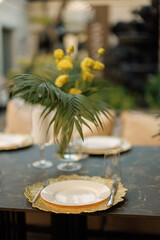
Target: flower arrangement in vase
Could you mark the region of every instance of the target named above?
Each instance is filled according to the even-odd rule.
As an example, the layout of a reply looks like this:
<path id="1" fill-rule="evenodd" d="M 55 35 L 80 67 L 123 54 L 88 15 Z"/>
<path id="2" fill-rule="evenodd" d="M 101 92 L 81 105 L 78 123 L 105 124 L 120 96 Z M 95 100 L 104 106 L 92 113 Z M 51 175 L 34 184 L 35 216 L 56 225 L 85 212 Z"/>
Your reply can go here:
<path id="1" fill-rule="evenodd" d="M 9 89 L 12 93 L 12 97 L 19 97 L 24 99 L 26 103 L 35 104 L 39 104 L 45 107 L 41 115 L 44 119 L 55 110 L 55 113 L 50 122 L 48 127 L 48 131 L 54 122 L 53 133 L 54 139 L 56 143 L 59 143 L 61 154 L 64 154 L 66 148 L 71 141 L 74 129 L 78 131 L 80 138 L 84 140 L 83 128 L 81 127 L 84 125 L 88 127 L 92 131 L 87 121 L 91 122 L 98 128 L 102 128 L 102 123 L 99 114 L 103 113 L 108 119 L 110 115 L 107 105 L 103 102 L 102 97 L 104 93 L 104 88 L 96 78 L 96 73 L 102 71 L 105 67 L 103 63 L 98 60 L 105 50 L 101 47 L 98 51 L 96 61 L 89 57 L 84 58 L 79 65 L 73 62 L 71 55 L 74 51 L 74 47 L 70 46 L 66 51 L 66 53 L 61 49 L 55 49 L 53 53 L 55 64 L 53 61 L 53 69 L 46 69 L 45 73 L 37 75 L 29 74 L 16 74 L 9 85 Z"/>

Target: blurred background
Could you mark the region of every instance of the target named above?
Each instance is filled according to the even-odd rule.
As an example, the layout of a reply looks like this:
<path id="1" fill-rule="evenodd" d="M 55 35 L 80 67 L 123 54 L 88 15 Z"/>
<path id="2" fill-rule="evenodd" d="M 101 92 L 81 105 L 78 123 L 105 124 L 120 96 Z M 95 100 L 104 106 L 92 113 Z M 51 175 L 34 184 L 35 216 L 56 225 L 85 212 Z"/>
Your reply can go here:
<path id="1" fill-rule="evenodd" d="M 3 131 L 6 124 L 5 132 L 12 133 L 29 133 L 31 128 L 29 124 L 29 109 L 22 103 L 17 103 L 18 107 L 11 103 L 9 104 L 10 96 L 6 96 L 7 84 L 7 80 L 12 78 L 15 73 L 38 73 L 49 66 L 53 65 L 53 50 L 59 48 L 66 49 L 69 45 L 74 45 L 75 49 L 74 58 L 78 61 L 87 56 L 95 58 L 97 53 L 98 48 L 103 47 L 106 51 L 102 59 L 106 66 L 103 74 L 99 75 L 100 79 L 105 82 L 109 89 L 106 93 L 105 100 L 110 107 L 115 110 L 117 115 L 114 123 L 105 123 L 108 135 L 116 135 L 126 138 L 134 145 L 160 145 L 160 141 L 151 137 L 159 131 L 159 124 L 155 119 L 155 115 L 151 116 L 137 111 L 141 111 L 157 113 L 160 109 L 160 40 L 159 26 L 160 18 L 159 14 L 160 12 L 159 0 L 136 0 L 132 1 L 126 0 L 56 0 L 0 0 L 0 131 Z M 136 227 L 139 231 L 160 234 L 159 221 L 142 221 Z M 135 225 L 133 221 L 128 219 L 121 224 L 117 219 L 117 224 L 110 219 L 108 223 L 108 229 L 114 226 L 120 230 L 127 229 L 135 232 Z M 39 218 L 28 215 L 27 221 L 37 223 L 38 220 L 41 226 L 44 222 Z M 100 224 L 90 219 L 89 228 L 99 228 Z M 131 113 L 124 110 L 134 110 L 138 112 Z M 48 224 L 47 219 L 44 224 Z M 119 113 L 120 117 L 116 118 Z M 5 115 L 7 113 L 6 122 Z"/>
<path id="2" fill-rule="evenodd" d="M 154 110 L 159 109 L 160 105 L 159 44 L 159 0 L 136 0 L 132 1 L 124 0 L 90 0 L 86 1 L 80 0 L 61 0 L 57 1 L 53 0 L 0 0 L 0 109 L 5 108 L 9 98 L 6 94 L 6 80 L 11 78 L 16 73 L 30 73 L 37 72 L 48 64 L 53 64 L 52 54 L 54 49 L 59 48 L 66 49 L 69 45 L 74 45 L 75 49 L 74 57 L 79 61 L 86 56 L 95 58 L 98 47 L 102 47 L 106 49 L 106 53 L 103 57 L 103 61 L 106 66 L 104 73 L 99 77 L 106 82 L 109 89 L 106 95 L 106 101 L 112 108 L 117 110 L 126 109 L 141 109 Z"/>

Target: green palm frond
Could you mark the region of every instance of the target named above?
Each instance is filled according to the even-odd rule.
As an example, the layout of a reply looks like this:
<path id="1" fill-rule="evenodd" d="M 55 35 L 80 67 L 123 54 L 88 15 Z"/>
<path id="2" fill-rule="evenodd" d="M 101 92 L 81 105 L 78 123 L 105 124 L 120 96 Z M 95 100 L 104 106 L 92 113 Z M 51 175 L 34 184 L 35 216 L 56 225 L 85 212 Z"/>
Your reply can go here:
<path id="1" fill-rule="evenodd" d="M 65 106 L 66 100 L 66 96 L 64 92 L 60 89 L 56 87 L 49 81 L 47 81 L 41 78 L 42 77 L 38 77 L 28 74 L 19 74 L 21 75 L 16 75 L 14 79 L 13 80 L 13 84 L 10 85 L 10 91 L 12 92 L 12 96 L 15 97 L 19 97 L 24 99 L 26 103 L 36 104 L 38 103 L 44 106 L 48 105 L 49 104 L 54 105 L 59 101 L 61 101 Z"/>
<path id="2" fill-rule="evenodd" d="M 158 134 L 153 135 L 153 138 L 156 137 L 160 136 L 160 132 L 156 133 Z"/>
<path id="3" fill-rule="evenodd" d="M 60 142 L 64 148 L 65 150 L 65 148 L 71 139 L 72 133 L 73 133 L 73 129 L 76 128 L 82 140 L 84 140 L 84 136 L 83 134 L 82 127 L 83 125 L 87 126 L 92 132 L 92 130 L 86 120 L 88 120 L 93 123 L 97 128 L 99 127 L 103 128 L 99 115 L 102 112 L 108 119 L 109 113 L 107 110 L 107 106 L 104 104 L 92 101 L 87 98 L 87 97 L 80 94 L 70 95 L 71 94 L 66 94 L 67 96 L 66 100 L 66 104 L 58 104 L 56 107 L 56 112 L 50 123 L 49 127 L 49 129 L 54 122 L 54 136 L 55 140 Z M 45 117 L 47 113 L 52 111 L 52 107 L 51 105 L 47 107 L 46 108 L 42 115 Z M 60 132 L 64 134 L 60 136 L 64 139 L 58 139 L 59 135 Z"/>

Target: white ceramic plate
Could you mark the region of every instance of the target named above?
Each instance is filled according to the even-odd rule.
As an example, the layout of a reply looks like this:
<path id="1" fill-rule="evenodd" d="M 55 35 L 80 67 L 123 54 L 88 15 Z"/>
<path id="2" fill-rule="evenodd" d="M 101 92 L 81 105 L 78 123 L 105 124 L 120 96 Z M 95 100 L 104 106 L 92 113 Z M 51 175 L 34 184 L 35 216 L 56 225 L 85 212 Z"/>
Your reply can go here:
<path id="1" fill-rule="evenodd" d="M 32 144 L 32 140 L 31 136 L 26 134 L 27 135 L 17 134 L 10 134 L 0 133 L 0 150 L 10 150 L 26 147 L 31 145 Z"/>
<path id="2" fill-rule="evenodd" d="M 123 152 L 128 150 L 131 148 L 131 144 L 126 139 L 110 136 L 95 136 L 91 137 L 85 138 L 84 142 L 82 142 L 82 151 L 89 154 L 104 154 L 106 150 L 106 149 L 110 149 L 112 148 L 119 147 L 121 152 Z"/>
<path id="3" fill-rule="evenodd" d="M 84 206 L 97 203 L 102 201 L 108 198 L 110 194 L 110 189 L 105 185 L 94 181 L 84 180 L 65 180 L 67 181 L 62 181 L 51 184 L 44 188 L 41 192 L 41 197 L 46 201 L 53 204 L 64 206 Z"/>

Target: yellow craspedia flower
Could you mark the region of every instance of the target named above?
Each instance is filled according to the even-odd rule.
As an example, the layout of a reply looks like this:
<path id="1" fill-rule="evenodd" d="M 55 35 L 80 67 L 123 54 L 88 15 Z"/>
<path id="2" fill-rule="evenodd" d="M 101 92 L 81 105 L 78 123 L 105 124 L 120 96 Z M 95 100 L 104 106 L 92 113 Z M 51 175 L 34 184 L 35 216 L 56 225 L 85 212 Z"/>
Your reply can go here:
<path id="1" fill-rule="evenodd" d="M 89 72 L 83 72 L 82 75 L 82 79 L 83 81 L 87 81 L 91 82 L 93 80 L 94 76 L 95 75 Z"/>
<path id="2" fill-rule="evenodd" d="M 74 51 L 74 46 L 73 45 L 67 48 L 67 52 L 68 54 L 72 54 Z"/>
<path id="3" fill-rule="evenodd" d="M 69 56 L 64 56 L 63 59 L 64 61 L 64 59 L 70 61 L 72 64 L 72 58 Z"/>
<path id="4" fill-rule="evenodd" d="M 54 50 L 53 54 L 56 59 L 62 59 L 64 55 L 64 51 L 61 49 L 58 49 Z"/>
<path id="5" fill-rule="evenodd" d="M 55 59 L 55 61 L 58 65 L 59 61 L 61 61 L 63 58 L 63 60 L 67 60 L 71 62 L 72 64 L 72 58 L 69 56 L 65 56 L 61 59 Z"/>
<path id="6" fill-rule="evenodd" d="M 66 59 L 63 59 L 59 61 L 57 65 L 57 68 L 60 70 L 70 70 L 73 66 L 72 62 L 70 60 Z"/>
<path id="7" fill-rule="evenodd" d="M 103 55 L 105 51 L 105 49 L 103 48 L 99 48 L 98 50 L 98 54 L 101 55 Z"/>
<path id="8" fill-rule="evenodd" d="M 69 92 L 71 94 L 81 94 L 82 92 L 80 89 L 76 88 L 71 88 Z"/>
<path id="9" fill-rule="evenodd" d="M 90 73 L 91 72 L 91 68 L 84 66 L 86 65 L 82 63 L 81 66 L 82 72 L 89 72 Z"/>
<path id="10" fill-rule="evenodd" d="M 69 79 L 69 75 L 67 74 L 62 74 L 64 75 L 60 75 L 57 79 L 56 77 L 55 84 L 56 86 L 60 88 L 61 87 L 66 83 L 67 83 Z"/>
<path id="11" fill-rule="evenodd" d="M 102 71 L 104 68 L 105 67 L 104 64 L 98 61 L 95 61 L 93 68 L 94 70 L 98 71 Z"/>
<path id="12" fill-rule="evenodd" d="M 61 60 L 59 59 L 55 59 L 56 64 L 59 64 L 57 63 Z"/>
<path id="13" fill-rule="evenodd" d="M 82 70 L 86 70 L 85 69 L 93 67 L 93 66 L 95 62 L 92 58 L 88 57 L 87 57 L 81 62 L 81 66 Z"/>

